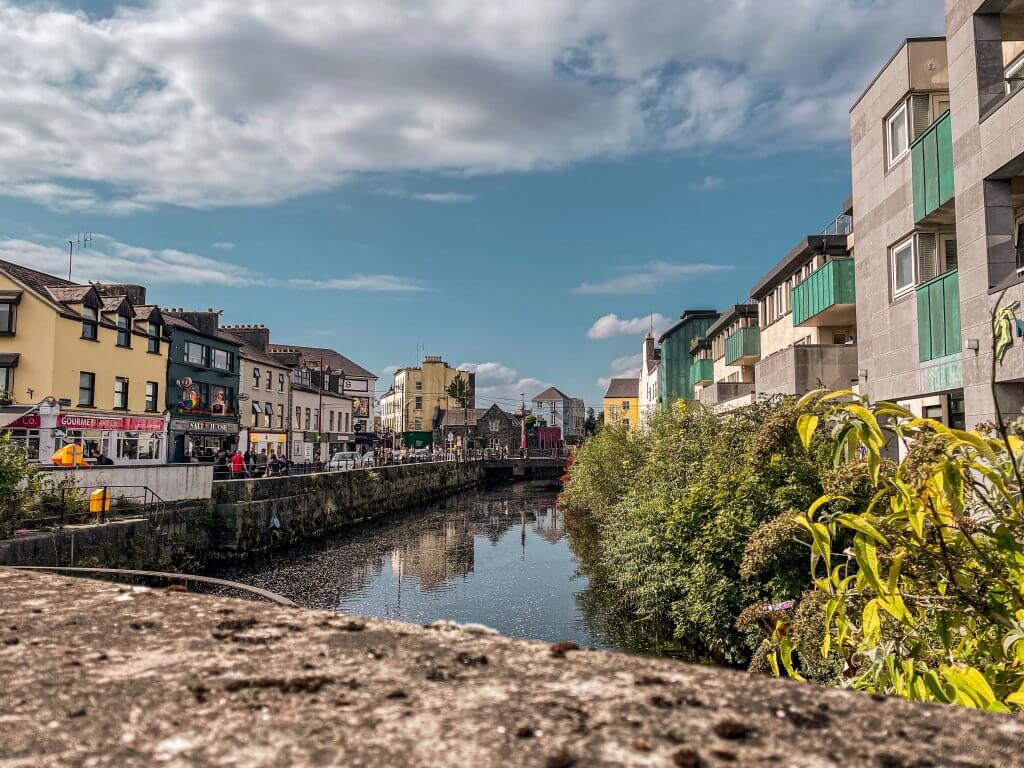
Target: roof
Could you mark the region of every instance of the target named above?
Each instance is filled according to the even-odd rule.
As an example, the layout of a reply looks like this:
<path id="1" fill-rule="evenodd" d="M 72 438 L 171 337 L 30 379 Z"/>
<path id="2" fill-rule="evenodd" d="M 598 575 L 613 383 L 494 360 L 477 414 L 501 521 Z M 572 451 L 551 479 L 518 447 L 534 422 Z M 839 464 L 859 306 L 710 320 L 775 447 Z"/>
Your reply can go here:
<path id="1" fill-rule="evenodd" d="M 851 113 L 868 93 L 888 67 L 892 64 L 904 47 L 912 43 L 925 42 L 937 42 L 946 40 L 945 36 L 936 36 L 930 37 L 927 36 L 923 37 L 910 37 L 902 40 L 888 61 L 879 69 L 866 87 L 850 108 Z"/>
<path id="2" fill-rule="evenodd" d="M 65 317 L 81 320 L 81 314 L 70 308 L 66 302 L 78 302 L 92 290 L 92 286 L 77 284 L 56 276 L 50 275 L 12 262 L 0 260 L 0 270 L 35 294 Z"/>
<path id="3" fill-rule="evenodd" d="M 333 371 L 343 373 L 346 377 L 355 378 L 377 378 L 376 374 L 371 372 L 332 349 L 328 348 L 312 347 L 296 345 L 276 344 L 269 344 L 270 353 L 287 352 L 299 352 L 305 364 L 322 359 L 326 367 Z"/>
<path id="4" fill-rule="evenodd" d="M 706 338 L 711 339 L 720 331 L 739 318 L 750 317 L 757 317 L 758 313 L 758 305 L 753 303 L 746 303 L 742 304 L 737 304 L 724 311 L 717 321 L 707 329 Z"/>
<path id="5" fill-rule="evenodd" d="M 47 287 L 56 286 L 69 286 L 80 287 L 79 284 L 11 262 L 0 260 L 0 267 L 12 277 L 38 293 L 44 293 Z"/>
<path id="6" fill-rule="evenodd" d="M 609 381 L 607 390 L 604 396 L 606 398 L 637 398 L 639 395 L 639 378 L 614 378 Z"/>
<path id="7" fill-rule="evenodd" d="M 822 252 L 835 256 L 848 255 L 848 235 L 827 235 L 817 234 L 804 237 L 766 274 L 755 284 L 750 293 L 751 298 L 757 300 L 768 294 L 773 288 L 796 272 L 814 255 Z"/>
<path id="8" fill-rule="evenodd" d="M 716 310 L 704 309 L 687 309 L 682 312 L 679 321 L 669 328 L 659 337 L 658 342 L 660 344 L 667 338 L 692 321 L 700 319 L 717 319 L 720 313 Z"/>
<path id="9" fill-rule="evenodd" d="M 552 386 L 532 398 L 530 402 L 537 402 L 560 401 L 572 399 L 554 386 Z"/>
<path id="10" fill-rule="evenodd" d="M 171 310 L 161 313 L 166 326 L 179 328 L 193 334 L 207 338 L 221 341 L 227 344 L 238 346 L 243 346 L 241 340 L 227 333 L 219 332 L 215 335 L 209 334 L 201 330 L 182 318 L 174 314 L 170 314 Z M 275 364 L 280 366 L 280 362 Z"/>
<path id="11" fill-rule="evenodd" d="M 440 421 L 440 428 L 449 427 L 462 427 L 468 425 L 473 426 L 491 409 L 483 409 L 473 408 L 465 409 L 457 407 L 453 407 L 445 411 Z"/>
<path id="12" fill-rule="evenodd" d="M 218 334 L 225 339 L 239 344 L 241 358 L 247 360 L 271 367 L 282 369 L 287 369 L 288 366 L 284 365 L 282 362 L 263 352 L 259 348 L 247 343 L 241 338 L 229 332 L 222 331 Z"/>
<path id="13" fill-rule="evenodd" d="M 92 290 L 92 286 L 75 286 L 48 286 L 43 289 L 53 300 L 62 303 L 74 303 L 81 302 L 88 293 Z"/>

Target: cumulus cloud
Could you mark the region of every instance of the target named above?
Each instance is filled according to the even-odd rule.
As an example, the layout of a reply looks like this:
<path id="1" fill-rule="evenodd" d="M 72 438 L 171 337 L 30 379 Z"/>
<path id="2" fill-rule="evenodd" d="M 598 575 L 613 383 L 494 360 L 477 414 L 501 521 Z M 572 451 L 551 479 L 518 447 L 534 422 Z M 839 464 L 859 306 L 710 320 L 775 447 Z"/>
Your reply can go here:
<path id="1" fill-rule="evenodd" d="M 450 191 L 440 192 L 411 192 L 400 189 L 387 188 L 380 192 L 388 196 L 422 202 L 445 205 L 462 204 L 473 202 L 477 199 L 477 195 L 473 194 Z"/>
<path id="2" fill-rule="evenodd" d="M 643 355 L 639 352 L 638 354 L 621 357 L 613 360 L 610 366 L 612 371 L 619 372 L 639 371 L 642 364 Z"/>
<path id="3" fill-rule="evenodd" d="M 476 373 L 476 395 L 477 407 L 487 407 L 496 402 L 502 409 L 510 411 L 520 406 L 524 396 L 528 405 L 532 397 L 551 385 L 535 377 L 523 376 L 515 369 L 502 363 L 494 362 L 477 363 L 469 362 L 461 364 L 458 369 Z"/>
<path id="4" fill-rule="evenodd" d="M 101 234 L 94 234 L 92 247 L 76 252 L 73 261 L 73 279 L 79 281 L 139 283 L 149 285 L 169 284 L 208 285 L 227 287 L 267 287 L 319 290 L 380 292 L 405 292 L 427 290 L 419 281 L 395 275 L 356 275 L 318 280 L 267 275 L 241 265 L 175 249 L 154 249 L 127 244 Z M 0 259 L 60 276 L 67 274 L 68 254 L 66 247 L 21 239 L 0 239 Z"/>
<path id="5" fill-rule="evenodd" d="M 64 209 L 125 213 L 166 203 L 198 208 L 265 204 L 336 186 L 359 173 L 426 172 L 482 173 L 529 170 L 636 152 L 731 147 L 767 151 L 845 140 L 850 102 L 904 36 L 942 31 L 942 8 L 919 0 L 801 0 L 795 13 L 793 0 L 634 0 L 523 0 L 514 4 L 472 3 L 461 0 L 307 0 L 297 3 L 280 0 L 153 0 L 121 7 L 101 18 L 43 3 L 0 0 L 0 192 Z M 426 202 L 456 202 L 444 191 L 423 194 L 447 196 Z"/>
<path id="6" fill-rule="evenodd" d="M 628 319 L 621 319 L 614 313 L 610 313 L 597 319 L 586 334 L 589 339 L 606 339 L 618 336 L 624 336 L 644 334 L 650 330 L 653 321 L 654 332 L 656 335 L 668 328 L 673 321 L 657 312 L 650 316 L 645 316 Z"/>
<path id="7" fill-rule="evenodd" d="M 643 294 L 654 293 L 658 288 L 694 277 L 716 273 L 733 269 L 732 265 L 702 263 L 686 264 L 679 264 L 660 261 L 653 261 L 642 264 L 619 268 L 617 276 L 598 282 L 584 282 L 571 291 L 576 294 Z"/>
<path id="8" fill-rule="evenodd" d="M 702 192 L 713 191 L 721 189 L 725 186 L 725 181 L 723 178 L 709 175 L 704 177 L 703 179 L 690 185 L 691 189 L 695 191 Z"/>

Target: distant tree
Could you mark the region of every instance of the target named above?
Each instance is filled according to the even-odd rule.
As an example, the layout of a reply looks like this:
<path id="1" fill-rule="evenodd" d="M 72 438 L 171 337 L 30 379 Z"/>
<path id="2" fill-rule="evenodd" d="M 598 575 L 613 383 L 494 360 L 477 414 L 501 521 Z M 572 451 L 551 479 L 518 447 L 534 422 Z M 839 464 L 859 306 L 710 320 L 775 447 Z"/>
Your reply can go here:
<path id="1" fill-rule="evenodd" d="M 446 391 L 449 397 L 455 400 L 458 406 L 464 408 L 468 408 L 470 400 L 470 390 L 467 378 L 459 373 L 448 386 Z"/>
<path id="2" fill-rule="evenodd" d="M 585 434 L 589 436 L 595 434 L 597 430 L 597 420 L 594 409 L 592 407 L 587 409 L 586 418 L 584 424 Z"/>
<path id="3" fill-rule="evenodd" d="M 533 431 L 533 430 L 537 424 L 537 418 L 534 414 L 530 414 L 526 416 L 525 421 L 526 430 L 528 433 Z"/>

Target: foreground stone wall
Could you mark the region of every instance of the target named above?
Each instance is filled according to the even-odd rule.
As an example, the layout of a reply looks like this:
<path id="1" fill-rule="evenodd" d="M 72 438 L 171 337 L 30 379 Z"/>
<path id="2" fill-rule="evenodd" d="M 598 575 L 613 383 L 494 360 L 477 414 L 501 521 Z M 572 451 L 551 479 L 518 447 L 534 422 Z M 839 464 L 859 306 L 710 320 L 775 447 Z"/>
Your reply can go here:
<path id="1" fill-rule="evenodd" d="M 240 557 L 307 539 L 350 523 L 395 512 L 450 495 L 478 484 L 484 478 L 481 463 L 440 462 L 383 467 L 374 469 L 261 479 L 220 481 L 213 484 L 214 519 L 213 524 L 215 548 L 221 556 Z"/>
<path id="2" fill-rule="evenodd" d="M 140 496 L 138 488 L 149 488 L 157 497 L 166 502 L 183 500 L 206 499 L 210 497 L 213 478 L 213 464 L 176 464 L 170 465 L 95 466 L 87 468 L 61 468 L 41 466 L 39 470 L 52 477 L 54 482 L 59 482 L 69 476 L 73 478 L 76 486 L 80 488 L 114 487 L 112 495 Z"/>
<path id="3" fill-rule="evenodd" d="M 1006 768 L 1024 763 L 1024 723 L 1021 719 L 863 695 L 700 666 L 502 638 L 473 626 L 439 625 L 431 628 L 247 602 L 0 569 L 0 677 L 4 682 L 4 727 L 0 733 L 0 764 L 15 766 L 365 766 L 601 768 L 607 766 L 742 768 Z"/>

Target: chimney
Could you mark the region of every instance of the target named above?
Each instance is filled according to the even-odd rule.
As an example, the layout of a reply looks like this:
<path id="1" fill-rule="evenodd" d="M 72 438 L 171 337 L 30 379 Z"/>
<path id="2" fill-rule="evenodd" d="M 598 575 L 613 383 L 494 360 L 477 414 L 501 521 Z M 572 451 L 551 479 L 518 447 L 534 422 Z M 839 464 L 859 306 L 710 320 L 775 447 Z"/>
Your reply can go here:
<path id="1" fill-rule="evenodd" d="M 199 310 L 187 310 L 180 308 L 167 310 L 167 313 L 181 318 L 201 332 L 210 336 L 217 336 L 219 328 L 219 320 L 220 312 L 209 309 L 205 311 Z"/>
<path id="2" fill-rule="evenodd" d="M 233 325 L 221 326 L 222 329 L 240 338 L 247 344 L 257 349 L 261 352 L 266 353 L 269 351 L 270 341 L 270 329 L 264 325 L 260 325 L 242 324 L 244 325 Z"/>
<path id="3" fill-rule="evenodd" d="M 102 284 L 98 283 L 93 286 L 102 297 L 113 297 L 126 296 L 133 306 L 140 306 L 146 304 L 146 288 L 140 285 L 126 284 Z"/>

